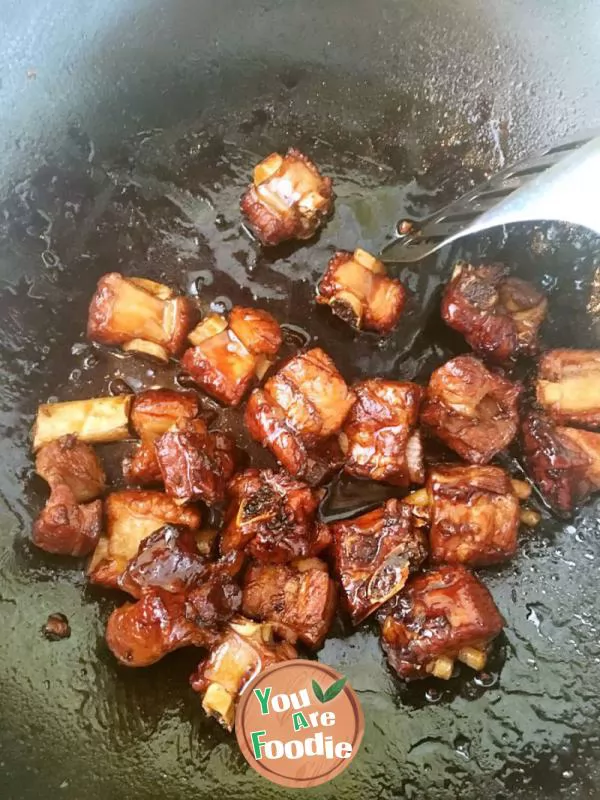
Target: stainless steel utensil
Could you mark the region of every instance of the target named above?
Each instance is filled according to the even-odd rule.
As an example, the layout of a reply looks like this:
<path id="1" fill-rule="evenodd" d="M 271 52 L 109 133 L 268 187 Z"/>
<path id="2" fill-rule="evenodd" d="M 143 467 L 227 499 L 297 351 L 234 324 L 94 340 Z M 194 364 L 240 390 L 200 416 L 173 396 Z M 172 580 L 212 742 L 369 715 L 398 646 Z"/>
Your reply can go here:
<path id="1" fill-rule="evenodd" d="M 560 221 L 582 226 L 600 234 L 600 132 L 593 131 L 547 149 L 500 172 L 483 184 L 453 202 L 440 211 L 422 220 L 405 220 L 398 225 L 398 237 L 382 251 L 381 258 L 384 262 L 393 263 L 418 261 L 460 238 L 499 226 L 528 221 Z"/>

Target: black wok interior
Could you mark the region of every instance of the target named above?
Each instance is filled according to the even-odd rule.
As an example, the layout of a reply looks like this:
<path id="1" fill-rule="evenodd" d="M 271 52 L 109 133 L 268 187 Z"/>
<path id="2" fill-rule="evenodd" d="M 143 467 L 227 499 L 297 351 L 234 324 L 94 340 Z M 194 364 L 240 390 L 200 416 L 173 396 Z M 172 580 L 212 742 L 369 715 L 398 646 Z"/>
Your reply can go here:
<path id="1" fill-rule="evenodd" d="M 308 335 L 330 353 L 348 380 L 370 375 L 420 379 L 464 345 L 437 321 L 438 290 L 456 256 L 502 260 L 547 288 L 552 308 L 544 339 L 550 345 L 600 347 L 600 326 L 587 311 L 599 249 L 595 237 L 555 224 L 501 230 L 399 273 L 414 294 L 407 316 L 390 340 L 355 334 L 312 301 L 313 286 L 333 248 L 382 247 L 398 219 L 430 212 L 524 152 L 600 122 L 600 10 L 594 2 L 486 0 L 351 0 L 162 2 L 6 0 L 0 26 L 0 423 L 0 797 L 12 800 L 35 798 L 182 800 L 223 796 L 265 798 L 293 795 L 261 779 L 247 766 L 233 738 L 206 719 L 186 680 L 200 654 L 184 650 L 143 671 L 118 667 L 102 639 L 106 617 L 121 598 L 86 587 L 82 563 L 41 554 L 29 543 L 30 523 L 45 499 L 45 485 L 33 475 L 28 436 L 37 405 L 52 396 L 69 399 L 106 391 L 113 377 L 126 378 L 134 388 L 173 381 L 175 373 L 89 347 L 84 338 L 87 305 L 98 276 L 112 270 L 159 278 L 197 295 L 201 308 L 232 302 L 257 303 L 287 323 L 290 345 Z M 344 775 L 306 795 L 323 798 L 547 798 L 600 796 L 600 682 L 598 505 L 589 504 L 568 521 L 545 516 L 541 528 L 524 535 L 518 557 L 506 567 L 481 571 L 508 623 L 485 678 L 466 671 L 446 684 L 430 680 L 406 687 L 387 670 L 374 629 L 366 625 L 353 632 L 342 618 L 317 657 L 346 674 L 363 706 L 367 727 L 360 753 Z M 308 152 L 336 183 L 336 214 L 316 242 L 262 253 L 240 229 L 238 198 L 258 157 L 293 144 Z M 345 515 L 384 496 L 382 490 L 341 480 L 323 507 L 327 516 Z M 49 642 L 39 632 L 49 613 L 67 614 L 73 634 L 63 642 Z M 242 435 L 238 413 L 223 412 L 221 426 Z M 123 451 L 105 448 L 109 467 Z M 250 454 L 268 464 L 268 457 L 249 445 Z M 518 473 L 518 451 L 507 459 Z"/>

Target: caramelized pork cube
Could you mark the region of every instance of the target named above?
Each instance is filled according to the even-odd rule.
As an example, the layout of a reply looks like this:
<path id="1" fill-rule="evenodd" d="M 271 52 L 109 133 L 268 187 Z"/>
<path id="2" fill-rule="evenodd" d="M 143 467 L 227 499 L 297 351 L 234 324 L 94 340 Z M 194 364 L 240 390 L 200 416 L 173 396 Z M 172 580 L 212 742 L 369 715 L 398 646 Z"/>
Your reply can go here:
<path id="1" fill-rule="evenodd" d="M 75 556 L 87 555 L 96 547 L 102 528 L 102 503 L 99 499 L 86 504 L 79 503 L 70 487 L 64 483 L 53 486 L 51 495 L 44 508 L 33 525 L 32 540 L 36 546 L 50 553 Z"/>
<path id="2" fill-rule="evenodd" d="M 338 432 L 355 400 L 355 395 L 348 387 L 329 356 L 319 348 L 314 348 L 291 359 L 271 378 L 266 382 L 264 390 L 284 412 L 286 420 L 291 429 L 307 442 L 311 442 L 324 439 Z"/>
<path id="3" fill-rule="evenodd" d="M 270 396 L 260 389 L 256 389 L 251 394 L 247 404 L 244 419 L 245 425 L 252 438 L 258 441 L 264 447 L 268 448 L 282 465 L 292 474 L 313 483 L 310 477 L 312 462 L 311 451 L 302 440 L 287 424 L 284 412 Z"/>
<path id="4" fill-rule="evenodd" d="M 85 400 L 40 405 L 33 428 L 33 450 L 37 451 L 43 446 L 68 435 L 76 436 L 81 441 L 91 444 L 121 441 L 130 438 L 129 427 L 129 413 L 131 402 L 131 395 L 120 395 L 116 397 L 102 397 Z"/>
<path id="5" fill-rule="evenodd" d="M 83 503 L 93 500 L 101 495 L 106 487 L 106 477 L 98 458 L 92 447 L 71 434 L 67 434 L 39 449 L 36 456 L 36 471 L 49 485 L 52 491 L 61 485 L 66 485 L 71 491 L 77 503 Z"/>
<path id="6" fill-rule="evenodd" d="M 111 545 L 111 553 L 120 555 L 128 561 L 136 555 L 141 541 L 165 524 L 183 525 L 194 530 L 199 530 L 201 519 L 200 513 L 196 508 L 179 506 L 168 496 L 162 492 L 135 490 L 126 490 L 110 494 L 106 501 L 107 535 Z"/>
<path id="7" fill-rule="evenodd" d="M 219 639 L 219 633 L 215 629 L 197 624 L 185 595 L 152 590 L 144 593 L 136 603 L 127 603 L 113 611 L 108 620 L 106 631 L 106 640 L 110 649 L 119 662 L 126 666 L 135 667 L 143 667 L 153 664 L 170 652 L 186 646 L 214 647 Z"/>
<path id="8" fill-rule="evenodd" d="M 271 450 L 275 456 L 291 474 L 308 480 L 314 471 L 323 472 L 315 464 L 330 457 L 335 461 L 334 451 L 329 440 L 338 433 L 355 399 L 354 393 L 349 389 L 330 358 L 318 347 L 293 358 L 272 377 L 267 381 L 263 389 L 254 390 L 246 407 L 245 422 L 252 437 Z"/>
<path id="9" fill-rule="evenodd" d="M 180 506 L 170 497 L 163 493 L 154 491 L 127 490 L 111 493 L 105 501 L 106 535 L 100 538 L 88 568 L 88 576 L 91 582 L 112 588 L 118 588 L 120 576 L 126 568 L 129 561 L 135 558 L 144 539 L 166 524 L 182 525 L 198 531 L 201 521 L 201 514 L 196 508 Z"/>
<path id="10" fill-rule="evenodd" d="M 271 362 L 277 354 L 281 346 L 283 339 L 281 328 L 272 315 L 261 309 L 234 306 L 229 315 L 229 329 L 243 344 L 248 351 L 258 358 L 264 358 Z"/>
<path id="11" fill-rule="evenodd" d="M 205 627 L 221 627 L 227 622 L 241 609 L 242 599 L 242 591 L 239 585 L 221 564 L 215 562 L 207 579 L 194 586 L 187 595 L 187 614 L 194 620 L 197 625 Z"/>
<path id="12" fill-rule="evenodd" d="M 377 378 L 364 381 L 353 387 L 357 399 L 345 421 L 340 437 L 340 444 L 346 456 L 345 470 L 348 474 L 405 487 L 412 483 L 422 483 L 424 479 L 423 457 L 421 437 L 417 427 L 422 388 L 413 383 L 391 381 Z"/>
<path id="13" fill-rule="evenodd" d="M 140 442 L 135 447 L 132 453 L 126 456 L 123 460 L 122 468 L 125 481 L 128 485 L 147 486 L 156 486 L 162 484 L 162 474 L 158 462 L 154 443 Z"/>
<path id="14" fill-rule="evenodd" d="M 132 429 L 142 441 L 152 442 L 167 431 L 174 424 L 184 419 L 194 419 L 199 413 L 199 403 L 197 395 L 192 392 L 177 391 L 163 388 L 145 390 L 136 395 L 132 403 L 130 416 Z"/>
<path id="15" fill-rule="evenodd" d="M 483 363 L 474 357 L 466 355 L 454 358 L 432 373 L 421 412 L 421 422 L 464 460 L 476 464 L 485 464 L 510 443 L 516 434 L 518 423 L 517 401 L 522 387 L 488 370 Z"/>
<path id="16" fill-rule="evenodd" d="M 184 503 L 201 500 L 212 506 L 224 499 L 227 484 L 234 473 L 236 449 L 234 442 L 227 436 L 218 432 L 209 432 L 205 422 L 201 419 L 180 421 L 155 441 L 155 446 L 158 461 L 167 493 L 178 501 Z"/>
<path id="17" fill-rule="evenodd" d="M 509 276 L 507 268 L 499 264 L 476 267 L 460 262 L 456 267 L 452 279 L 446 288 L 441 307 L 442 317 L 450 327 L 460 332 L 475 352 L 483 357 L 502 363 L 521 355 L 533 355 L 538 349 L 538 330 L 546 315 L 547 298 L 529 282 Z"/>
<path id="18" fill-rule="evenodd" d="M 448 680 L 452 675 L 455 658 L 480 672 L 485 666 L 490 643 L 502 630 L 504 622 L 488 589 L 461 565 L 447 565 L 412 578 L 401 593 L 380 611 L 382 645 L 390 664 L 401 678 L 409 680 L 431 676 Z"/>
<path id="19" fill-rule="evenodd" d="M 213 648 L 209 656 L 201 662 L 190 680 L 193 690 L 202 695 L 202 707 L 209 716 L 213 716 L 229 731 L 233 730 L 236 703 L 245 686 L 261 671 L 278 662 L 297 658 L 297 652 L 291 644 L 284 642 L 278 644 L 274 642 L 272 626 L 268 624 L 259 624 L 238 616 L 229 623 L 226 633 L 218 645 Z"/>
<path id="20" fill-rule="evenodd" d="M 211 554 L 205 546 L 205 532 L 198 532 L 182 526 L 172 525 L 165 525 L 142 541 L 137 554 L 128 564 L 119 581 L 119 587 L 138 599 L 148 589 L 155 589 L 175 594 L 180 593 L 188 593 L 188 598 L 192 598 L 191 589 L 203 590 L 192 595 L 201 604 L 204 589 L 209 592 L 204 605 L 213 597 L 217 598 L 220 591 L 230 583 L 240 570 L 243 561 L 235 553 L 216 561 L 210 558 Z"/>
<path id="21" fill-rule="evenodd" d="M 123 475 L 129 484 L 149 485 L 162 483 L 162 476 L 153 443 L 174 424 L 179 421 L 193 419 L 197 416 L 199 409 L 198 397 L 193 393 L 160 388 L 146 390 L 137 395 L 132 402 L 130 417 L 131 426 L 136 434 L 141 440 L 131 455 L 123 460 Z"/>
<path id="22" fill-rule="evenodd" d="M 276 356 L 282 342 L 281 328 L 275 319 L 267 312 L 257 309 L 236 306 L 230 311 L 229 320 L 218 314 L 210 314 L 190 333 L 189 340 L 192 345 L 183 355 L 182 366 L 199 386 L 219 401 L 232 406 L 238 405 L 254 380 L 262 378 Z"/>
<path id="23" fill-rule="evenodd" d="M 557 349 L 544 354 L 540 361 L 536 388 L 537 400 L 549 417 L 558 424 L 572 423 L 594 427 L 600 427 L 600 350 Z"/>
<path id="24" fill-rule="evenodd" d="M 33 543 L 50 553 L 78 556 L 85 555 L 95 548 L 101 532 L 102 516 L 102 501 L 91 502 L 105 490 L 106 482 L 105 474 L 93 449 L 73 435 L 67 435 L 40 447 L 36 457 L 36 472 L 50 485 L 51 495 L 33 527 Z"/>
<path id="25" fill-rule="evenodd" d="M 509 476 L 501 469 L 493 466 L 440 466 L 430 471 L 427 484 L 431 502 L 431 524 L 430 535 L 431 557 L 434 562 L 461 563 L 474 567 L 497 563 L 510 559 L 516 551 L 520 514 L 520 505 Z"/>
<path id="26" fill-rule="evenodd" d="M 197 531 L 181 526 L 168 524 L 157 530 L 141 542 L 137 554 L 128 564 L 119 581 L 119 587 L 138 599 L 146 589 L 158 589 L 172 593 L 184 593 L 195 584 L 209 576 L 211 568 L 210 561 L 199 553 L 197 542 Z"/>
<path id="27" fill-rule="evenodd" d="M 427 554 L 425 535 L 413 524 L 412 510 L 398 500 L 390 499 L 384 505 L 357 518 L 331 524 L 333 539 L 333 553 L 336 572 L 339 578 L 353 624 L 357 625 L 403 588 L 410 574 L 419 569 Z"/>
<path id="28" fill-rule="evenodd" d="M 255 559 L 262 562 L 286 563 L 298 558 L 304 558 L 316 555 L 329 544 L 330 538 L 328 527 L 316 519 L 319 504 L 324 492 L 314 490 L 284 473 L 251 468 L 237 475 L 230 484 L 228 489 L 230 500 L 225 517 L 225 523 L 220 545 L 222 555 L 243 550 Z"/>
<path id="29" fill-rule="evenodd" d="M 369 330 L 384 334 L 390 333 L 398 323 L 406 302 L 406 293 L 401 281 L 387 277 L 384 264 L 365 251 L 359 248 L 353 253 L 346 251 L 337 251 L 330 260 L 326 271 L 318 287 L 316 299 L 318 303 L 328 305 L 335 314 L 356 328 Z"/>
<path id="30" fill-rule="evenodd" d="M 251 229 L 263 245 L 276 245 L 286 240 L 311 238 L 321 226 L 332 210 L 334 198 L 331 179 L 322 177 L 314 163 L 295 148 L 290 148 L 284 157 L 274 152 L 254 168 L 253 180 L 242 197 L 240 205 L 241 211 Z"/>
<path id="31" fill-rule="evenodd" d="M 245 414 L 245 424 L 252 437 L 260 442 L 263 446 L 268 447 L 289 473 L 302 479 L 313 486 L 317 486 L 335 474 L 344 465 L 344 456 L 336 436 L 332 436 L 312 445 L 306 444 L 287 424 L 284 412 L 264 391 L 257 389 L 251 395 L 248 401 Z"/>
<path id="32" fill-rule="evenodd" d="M 183 347 L 187 333 L 192 323 L 192 309 L 188 299 L 174 294 L 167 286 L 144 279 L 126 278 L 118 273 L 109 273 L 100 278 L 89 308 L 87 334 L 89 339 L 106 345 L 121 346 L 126 350 L 150 355 L 165 362 L 180 352 Z"/>
<path id="33" fill-rule="evenodd" d="M 522 436 L 525 459 L 530 476 L 536 483 L 547 502 L 555 511 L 566 514 L 572 512 L 577 504 L 586 500 L 593 493 L 600 490 L 600 434 L 569 427 L 557 426 L 542 414 L 531 412 L 524 418 L 522 426 Z"/>
<path id="34" fill-rule="evenodd" d="M 293 562 L 289 565 L 253 563 L 246 572 L 243 590 L 242 612 L 247 616 L 262 621 L 276 623 L 276 631 L 293 644 L 298 640 L 312 648 L 320 647 L 331 625 L 335 612 L 337 595 L 335 584 L 329 576 L 325 562 L 313 558 Z"/>

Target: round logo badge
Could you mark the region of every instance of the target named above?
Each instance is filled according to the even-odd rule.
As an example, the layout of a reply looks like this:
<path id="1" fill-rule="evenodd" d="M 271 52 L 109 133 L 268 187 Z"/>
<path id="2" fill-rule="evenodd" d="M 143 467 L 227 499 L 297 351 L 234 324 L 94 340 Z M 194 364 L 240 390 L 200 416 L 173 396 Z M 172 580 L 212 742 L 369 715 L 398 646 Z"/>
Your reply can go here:
<path id="1" fill-rule="evenodd" d="M 344 676 L 328 666 L 308 660 L 291 660 L 274 665 L 258 675 L 245 689 L 238 704 L 235 727 L 238 742 L 245 759 L 259 774 L 277 784 L 295 788 L 316 786 L 334 778 L 347 768 L 356 754 L 364 733 L 364 718 L 358 699 Z"/>

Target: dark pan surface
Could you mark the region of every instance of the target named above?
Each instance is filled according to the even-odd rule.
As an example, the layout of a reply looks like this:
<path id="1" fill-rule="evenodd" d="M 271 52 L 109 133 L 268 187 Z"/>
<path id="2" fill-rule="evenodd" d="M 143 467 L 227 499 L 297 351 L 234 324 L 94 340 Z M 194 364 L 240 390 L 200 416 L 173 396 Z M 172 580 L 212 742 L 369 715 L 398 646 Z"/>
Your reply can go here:
<path id="1" fill-rule="evenodd" d="M 314 283 L 334 243 L 377 245 L 408 195 L 396 184 L 396 174 L 309 135 L 300 142 L 337 178 L 338 203 L 335 218 L 316 244 L 263 257 L 240 230 L 236 201 L 254 160 L 288 134 L 261 126 L 241 134 L 155 133 L 126 145 L 112 163 L 89 166 L 86 139 L 75 137 L 71 154 L 62 164 L 48 166 L 15 190 L 7 205 L 7 250 L 15 260 L 41 258 L 46 269 L 3 290 L 2 305 L 8 316 L 1 354 L 10 373 L 1 390 L 3 420 L 8 429 L 2 462 L 3 509 L 2 672 L 3 759 L 11 781 L 10 797 L 33 797 L 42 785 L 75 797 L 151 797 L 157 785 L 164 797 L 208 797 L 225 784 L 236 797 L 249 790 L 257 797 L 275 796 L 277 791 L 247 769 L 234 741 L 206 719 L 186 682 L 196 654 L 180 653 L 147 670 L 131 671 L 116 666 L 102 639 L 104 619 L 118 599 L 86 588 L 80 565 L 39 554 L 27 542 L 31 517 L 44 497 L 42 484 L 31 475 L 26 436 L 38 401 L 54 395 L 64 399 L 106 391 L 113 376 L 150 386 L 165 377 L 138 361 L 92 349 L 84 341 L 85 310 L 96 279 L 110 268 L 169 279 L 182 288 L 201 285 L 199 303 L 258 302 L 326 347 L 349 379 L 374 374 L 420 379 L 461 345 L 437 322 L 437 287 L 448 258 L 404 275 L 415 294 L 410 316 L 391 341 L 355 335 L 310 302 Z M 441 796 L 481 796 L 482 791 L 530 797 L 540 790 L 557 796 L 594 779 L 588 773 L 596 753 L 600 679 L 597 667 L 597 524 L 595 511 L 589 507 L 567 526 L 546 521 L 540 530 L 524 536 L 519 558 L 509 567 L 484 572 L 509 626 L 484 680 L 465 673 L 447 685 L 428 681 L 405 688 L 385 668 L 374 632 L 367 626 L 352 634 L 341 622 L 318 656 L 348 675 L 363 704 L 368 729 L 355 766 L 320 796 L 374 792 L 380 797 L 415 796 L 426 790 Z M 534 234 L 534 255 L 528 234 L 487 246 L 490 252 L 537 274 L 551 292 L 553 317 L 547 335 L 549 343 L 590 344 L 590 329 L 582 312 L 588 295 L 589 260 L 577 241 L 559 252 L 541 229 Z M 346 513 L 381 496 L 358 484 L 340 485 L 326 506 L 329 513 Z M 68 614 L 73 632 L 69 640 L 50 644 L 39 633 L 47 614 L 58 610 Z M 225 411 L 222 424 L 237 430 L 237 414 Z M 25 787 L 16 776 L 30 769 Z"/>
<path id="2" fill-rule="evenodd" d="M 6 105 L 7 138 L 0 153 L 4 200 L 0 210 L 0 422 L 2 437 L 0 480 L 0 797 L 15 800 L 41 797 L 185 800 L 218 796 L 272 798 L 288 794 L 260 779 L 247 767 L 233 739 L 206 720 L 186 681 L 200 654 L 183 651 L 144 671 L 118 668 L 103 642 L 104 621 L 120 598 L 86 588 L 81 564 L 40 554 L 29 543 L 30 522 L 44 500 L 44 485 L 32 475 L 27 436 L 37 404 L 51 396 L 80 398 L 106 389 L 114 376 L 127 378 L 135 388 L 173 379 L 173 375 L 88 347 L 84 338 L 86 308 L 97 277 L 110 270 L 157 277 L 199 294 L 199 303 L 256 302 L 290 324 L 290 349 L 308 334 L 330 352 L 348 379 L 374 374 L 421 379 L 462 344 L 436 321 L 439 284 L 455 255 L 444 255 L 402 275 L 414 293 L 412 307 L 396 336 L 386 342 L 354 334 L 311 301 L 313 288 L 333 247 L 380 247 L 397 218 L 427 212 L 527 146 L 594 118 L 578 90 L 592 91 L 596 77 L 590 69 L 577 87 L 571 64 L 551 76 L 559 41 L 572 35 L 573 17 L 559 27 L 559 6 L 546 5 L 535 33 L 518 24 L 516 6 L 486 18 L 478 4 L 430 4 L 436 28 L 421 34 L 426 3 L 378 3 L 377 14 L 356 27 L 362 4 L 306 6 L 307 19 L 277 3 L 260 6 L 251 21 L 234 2 L 211 6 L 191 26 L 180 4 L 150 6 L 139 18 L 132 3 L 121 5 L 120 36 L 114 37 L 115 19 L 95 4 L 73 24 L 97 33 L 85 54 L 78 45 L 58 60 L 25 35 L 0 90 Z M 447 685 L 428 681 L 406 688 L 386 669 L 374 630 L 365 625 L 353 634 L 342 619 L 318 657 L 347 674 L 363 705 L 367 725 L 364 743 L 352 767 L 332 784 L 307 793 L 315 797 L 523 798 L 598 797 L 600 674 L 597 510 L 592 504 L 567 523 L 545 518 L 541 528 L 523 537 L 519 558 L 503 569 L 481 571 L 509 624 L 485 679 L 466 671 Z M 337 214 L 316 243 L 262 255 L 240 230 L 237 201 L 252 164 L 263 154 L 291 143 L 304 147 L 336 182 Z M 542 282 L 551 294 L 552 316 L 545 333 L 548 345 L 599 346 L 600 330 L 586 313 L 598 251 L 597 242 L 554 228 L 516 231 L 468 246 L 459 254 L 502 259 Z M 383 497 L 380 490 L 341 482 L 326 503 L 326 514 L 343 515 Z M 49 613 L 57 611 L 69 616 L 72 638 L 51 644 L 39 632 Z M 37 62 L 28 103 L 10 87 Z M 66 3 L 46 35 L 57 49 L 61 19 L 80 10 Z M 476 31 L 473 59 L 446 69 Z M 220 424 L 239 432 L 237 415 L 225 412 Z M 26 4 L 15 4 L 9 27 L 24 18 Z M 487 56 L 498 45 L 508 72 Z M 535 43 L 540 46 L 538 67 L 528 71 Z M 290 33 L 290 23 L 303 24 L 304 36 Z M 419 56 L 434 37 L 440 47 Z M 140 62 L 141 40 L 151 45 Z M 57 101 L 62 95 L 70 110 L 63 113 Z M 44 68 L 63 78 L 49 82 Z"/>

